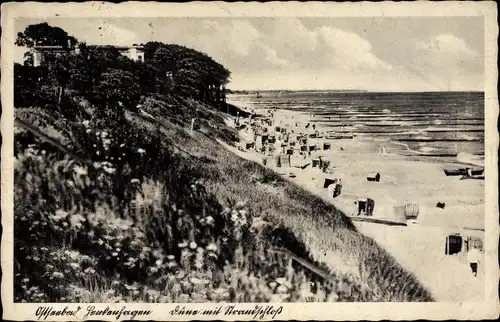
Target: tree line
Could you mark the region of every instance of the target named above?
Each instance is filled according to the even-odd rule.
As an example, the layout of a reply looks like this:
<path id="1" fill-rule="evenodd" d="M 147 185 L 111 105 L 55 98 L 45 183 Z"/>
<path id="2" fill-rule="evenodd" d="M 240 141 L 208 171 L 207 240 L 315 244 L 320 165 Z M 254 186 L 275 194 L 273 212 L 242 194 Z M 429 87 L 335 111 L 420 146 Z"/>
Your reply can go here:
<path id="1" fill-rule="evenodd" d="M 97 106 L 111 110 L 115 110 L 123 107 L 134 108 L 142 96 L 151 93 L 189 97 L 208 102 L 219 102 L 224 94 L 220 92 L 229 81 L 230 71 L 206 54 L 180 45 L 157 42 L 149 42 L 142 44 L 145 54 L 144 62 L 132 60 L 122 55 L 114 46 L 96 47 L 79 41 L 61 28 L 49 26 L 46 22 L 29 26 L 22 32 L 17 34 L 16 45 L 32 49 L 36 46 L 61 46 L 68 53 L 45 53 L 41 66 L 33 67 L 32 51 L 28 51 L 23 64 L 16 63 L 14 67 L 15 107 L 45 106 L 54 102 L 49 98 L 56 94 L 58 105 L 62 104 L 65 95 L 68 91 L 84 97 Z M 78 54 L 73 50 L 79 48 Z"/>

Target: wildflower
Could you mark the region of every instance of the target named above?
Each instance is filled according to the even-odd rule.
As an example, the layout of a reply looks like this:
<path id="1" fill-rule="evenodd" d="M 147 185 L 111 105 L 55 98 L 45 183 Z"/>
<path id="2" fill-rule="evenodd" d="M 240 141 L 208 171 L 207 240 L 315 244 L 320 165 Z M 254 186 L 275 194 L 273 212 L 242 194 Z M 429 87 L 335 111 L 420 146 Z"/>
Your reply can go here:
<path id="1" fill-rule="evenodd" d="M 279 293 L 283 293 L 281 294 L 287 293 L 288 289 L 286 286 L 282 285 L 281 285 L 277 288 L 277 292 Z"/>
<path id="2" fill-rule="evenodd" d="M 59 272 L 53 272 L 52 275 L 52 277 L 59 278 L 61 279 L 64 278 L 64 274 L 63 274 Z"/>
<path id="3" fill-rule="evenodd" d="M 88 120 L 84 120 L 83 122 L 82 120 L 82 125 L 85 125 L 83 126 L 88 127 L 90 123 L 90 121 Z"/>
<path id="4" fill-rule="evenodd" d="M 199 254 L 203 254 L 204 253 L 204 249 L 201 247 L 199 247 L 198 246 L 197 251 Z"/>
<path id="5" fill-rule="evenodd" d="M 214 290 L 214 294 L 215 293 L 217 294 L 220 295 L 226 292 L 226 289 L 222 288 L 218 288 Z"/>
<path id="6" fill-rule="evenodd" d="M 162 260 L 158 260 L 155 262 L 156 266 L 160 266 L 164 263 L 163 262 Z"/>
<path id="7" fill-rule="evenodd" d="M 23 277 L 22 282 L 25 283 L 29 282 L 29 278 L 24 278 Z"/>
<path id="8" fill-rule="evenodd" d="M 58 209 L 57 211 L 56 209 L 55 215 L 51 216 L 52 219 L 56 221 L 58 221 L 67 217 L 68 215 L 68 213 L 60 209 Z"/>
<path id="9" fill-rule="evenodd" d="M 245 206 L 246 202 L 245 201 L 241 201 L 237 203 L 236 206 L 237 207 L 241 207 Z"/>
<path id="10" fill-rule="evenodd" d="M 205 219 L 207 224 L 211 224 L 214 220 L 212 216 L 207 216 Z"/>
<path id="11" fill-rule="evenodd" d="M 286 283 L 286 278 L 284 277 L 279 277 L 281 278 L 277 278 L 276 281 L 278 284 L 283 285 Z"/>
<path id="12" fill-rule="evenodd" d="M 197 244 L 195 242 L 191 242 L 189 245 L 190 248 L 194 250 L 195 249 L 197 248 Z"/>
<path id="13" fill-rule="evenodd" d="M 271 282 L 268 284 L 270 288 L 274 289 L 276 287 L 277 283 L 275 282 Z"/>
<path id="14" fill-rule="evenodd" d="M 193 277 L 190 279 L 191 284 L 197 285 L 201 283 L 202 281 L 200 279 Z"/>
<path id="15" fill-rule="evenodd" d="M 92 132 L 92 130 L 90 129 L 86 129 L 86 131 L 85 131 L 87 134 Z"/>
<path id="16" fill-rule="evenodd" d="M 104 131 L 101 133 L 101 137 L 104 138 L 108 135 L 108 133 Z"/>
<path id="17" fill-rule="evenodd" d="M 158 268 L 154 267 L 151 267 L 149 268 L 150 272 L 154 274 L 154 273 L 158 272 Z"/>
<path id="18" fill-rule="evenodd" d="M 126 284 L 124 285 L 126 289 L 130 291 L 131 290 L 135 290 L 138 288 L 134 285 L 130 285 Z"/>
<path id="19" fill-rule="evenodd" d="M 175 256 L 173 255 L 169 255 L 166 257 L 170 260 L 174 260 L 175 258 Z"/>
<path id="20" fill-rule="evenodd" d="M 111 167 L 105 167 L 107 166 L 103 167 L 103 170 L 109 174 L 112 174 L 116 172 L 116 169 Z"/>
<path id="21" fill-rule="evenodd" d="M 140 148 L 137 150 L 138 153 L 143 154 L 146 152 L 144 149 Z"/>
<path id="22" fill-rule="evenodd" d="M 71 225 L 77 228 L 81 228 L 82 226 L 82 224 L 81 223 L 86 221 L 86 220 L 83 216 L 79 214 L 75 214 L 75 215 L 70 216 L 70 221 Z"/>
<path id="23" fill-rule="evenodd" d="M 168 268 L 172 268 L 177 266 L 177 263 L 173 261 L 169 262 L 168 261 L 167 266 Z"/>
<path id="24" fill-rule="evenodd" d="M 140 182 L 139 179 L 135 178 L 134 178 L 129 181 L 132 183 L 139 183 Z"/>
<path id="25" fill-rule="evenodd" d="M 118 146 L 120 147 L 124 147 L 126 145 L 123 143 Z"/>
<path id="26" fill-rule="evenodd" d="M 118 252 L 113 252 L 112 255 L 113 256 L 115 257 L 118 256 Z"/>
<path id="27" fill-rule="evenodd" d="M 77 269 L 81 266 L 77 263 L 73 262 L 69 264 L 72 268 L 76 270 Z"/>
<path id="28" fill-rule="evenodd" d="M 181 242 L 183 243 L 179 243 L 178 246 L 180 248 L 184 248 L 188 246 L 188 243 L 186 242 Z"/>

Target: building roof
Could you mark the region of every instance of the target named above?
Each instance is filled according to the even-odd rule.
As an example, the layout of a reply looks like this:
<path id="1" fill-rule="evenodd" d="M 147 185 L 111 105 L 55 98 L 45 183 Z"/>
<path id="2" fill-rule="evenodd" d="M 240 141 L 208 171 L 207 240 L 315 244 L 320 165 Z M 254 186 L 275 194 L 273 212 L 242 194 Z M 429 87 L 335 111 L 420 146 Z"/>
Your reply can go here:
<path id="1" fill-rule="evenodd" d="M 104 48 L 113 47 L 120 50 L 121 49 L 129 49 L 131 48 L 142 49 L 145 47 L 141 46 L 134 45 L 130 46 L 126 46 L 120 45 L 122 46 L 104 45 L 90 45 L 87 47 L 94 48 Z M 67 49 L 62 46 L 58 45 L 37 45 L 32 48 L 36 49 Z"/>
<path id="2" fill-rule="evenodd" d="M 63 46 L 57 45 L 38 45 L 33 47 L 35 49 L 68 49 L 66 48 L 61 47 Z"/>

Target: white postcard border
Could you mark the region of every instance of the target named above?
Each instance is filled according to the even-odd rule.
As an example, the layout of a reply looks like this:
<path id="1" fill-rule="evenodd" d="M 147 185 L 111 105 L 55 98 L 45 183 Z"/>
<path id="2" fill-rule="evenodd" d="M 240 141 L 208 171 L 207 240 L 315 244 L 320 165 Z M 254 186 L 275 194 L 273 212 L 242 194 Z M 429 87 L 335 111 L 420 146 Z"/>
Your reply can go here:
<path id="1" fill-rule="evenodd" d="M 109 308 L 119 310 L 124 306 L 128 310 L 152 310 L 151 314 L 145 316 L 137 315 L 135 320 L 254 320 L 252 315 L 173 315 L 169 313 L 179 305 L 194 310 L 214 309 L 220 306 L 234 305 L 238 309 L 254 309 L 255 305 L 282 307 L 281 313 L 276 315 L 274 319 L 312 320 L 317 319 L 342 320 L 378 320 L 382 319 L 399 320 L 427 319 L 431 320 L 496 318 L 499 311 L 497 295 L 499 278 L 498 265 L 498 172 L 497 163 L 498 133 L 496 129 L 498 114 L 497 79 L 497 42 L 498 32 L 496 6 L 494 2 L 449 1 L 439 2 L 372 3 L 368 2 L 346 3 L 323 3 L 319 2 L 301 3 L 251 3 L 197 2 L 178 4 L 132 2 L 117 4 L 98 2 L 76 3 L 10 3 L 2 5 L 2 55 L 1 59 L 2 77 L 1 87 L 3 111 L 1 125 L 3 139 L 1 153 L 1 201 L 3 234 L 2 239 L 2 301 L 5 320 L 44 320 L 36 316 L 37 309 L 41 313 L 40 307 L 49 307 L 53 310 L 75 310 L 80 307 L 76 316 L 51 316 L 47 320 L 82 320 L 90 307 L 101 309 Z M 192 304 L 143 304 L 139 303 L 115 304 L 98 303 L 94 304 L 22 304 L 13 302 L 13 111 L 13 95 L 14 19 L 22 17 L 158 17 L 160 12 L 173 17 L 254 17 L 291 16 L 314 17 L 381 16 L 484 16 L 485 28 L 485 170 L 487 179 L 485 186 L 486 213 L 485 234 L 486 298 L 484 302 L 476 303 L 303 303 L 221 304 L 214 303 Z M 116 320 L 116 316 L 87 317 L 98 320 Z M 272 319 L 272 315 L 265 315 L 264 320 Z M 122 314 L 121 319 L 130 319 Z"/>

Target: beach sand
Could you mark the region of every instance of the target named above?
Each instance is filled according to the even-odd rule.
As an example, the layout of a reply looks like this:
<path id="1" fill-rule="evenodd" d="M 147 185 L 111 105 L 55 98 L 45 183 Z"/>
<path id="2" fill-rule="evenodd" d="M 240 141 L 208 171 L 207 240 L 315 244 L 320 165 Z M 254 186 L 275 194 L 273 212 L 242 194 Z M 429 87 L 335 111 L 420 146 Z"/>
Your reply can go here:
<path id="1" fill-rule="evenodd" d="M 448 234 L 459 233 L 463 236 L 475 236 L 484 239 L 484 180 L 460 180 L 460 177 L 446 177 L 443 171 L 443 167 L 460 165 L 458 162 L 447 163 L 419 158 L 398 155 L 391 153 L 391 144 L 383 141 L 363 140 L 356 138 L 351 139 L 327 140 L 331 145 L 330 150 L 313 151 L 306 161 L 302 156 L 291 156 L 292 168 L 274 168 L 278 173 L 282 173 L 288 178 L 334 205 L 348 216 L 353 216 L 353 221 L 358 230 L 365 235 L 372 238 L 394 256 L 399 263 L 414 274 L 434 295 L 437 301 L 482 301 L 484 297 L 484 274 L 481 263 L 478 276 L 474 278 L 462 251 L 457 255 L 445 255 L 445 241 Z M 354 202 L 360 198 L 372 198 L 375 202 L 373 217 L 392 220 L 392 210 L 394 206 L 400 206 L 410 203 L 419 205 L 418 218 L 406 226 L 390 226 L 382 224 L 357 221 L 357 209 Z M 286 110 L 276 110 L 274 116 L 274 125 L 298 131 L 297 122 L 303 130 L 310 118 L 306 115 Z M 310 165 L 303 170 L 293 166 L 300 158 L 303 163 L 320 156 L 330 161 L 330 173 L 326 173 Z M 327 189 L 322 188 L 325 177 L 342 179 L 343 190 L 340 196 L 333 198 Z M 233 149 L 235 153 L 247 159 L 262 163 L 263 155 L 252 150 L 244 151 Z M 253 131 L 243 130 L 239 132 L 243 140 L 253 140 Z M 380 182 L 368 182 L 366 177 L 373 177 L 376 173 L 380 174 Z M 436 207 L 437 202 L 445 202 L 445 209 Z M 260 110 L 256 113 L 267 115 L 267 110 Z M 324 139 L 317 139 L 321 145 Z M 294 178 L 289 177 L 290 172 L 294 174 Z M 320 132 L 325 129 L 315 127 Z"/>

